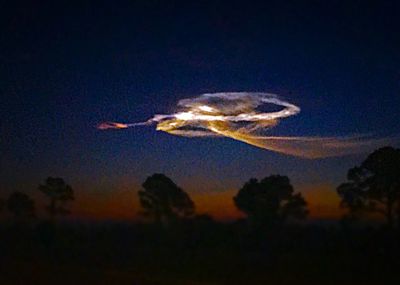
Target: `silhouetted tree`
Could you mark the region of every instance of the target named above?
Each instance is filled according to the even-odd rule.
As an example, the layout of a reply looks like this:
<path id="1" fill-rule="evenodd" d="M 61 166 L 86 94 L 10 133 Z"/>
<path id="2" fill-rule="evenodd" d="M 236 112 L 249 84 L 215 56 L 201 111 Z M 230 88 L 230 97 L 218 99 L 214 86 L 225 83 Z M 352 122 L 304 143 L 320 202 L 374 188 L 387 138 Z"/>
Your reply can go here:
<path id="1" fill-rule="evenodd" d="M 195 206 L 189 195 L 180 188 L 169 178 L 163 174 L 153 174 L 152 176 L 148 177 L 142 185 L 144 190 L 138 192 L 141 205 L 144 210 L 144 214 L 153 216 L 158 223 L 168 224 L 173 219 L 181 217 L 187 217 L 193 215 L 194 213 Z"/>
<path id="2" fill-rule="evenodd" d="M 373 212 L 382 214 L 385 218 L 389 227 L 392 227 L 396 219 L 400 223 L 400 149 L 396 149 L 392 147 L 383 147 L 370 154 L 364 162 L 359 166 L 352 168 L 348 171 L 347 178 L 348 182 L 342 184 L 336 189 L 342 200 L 341 205 L 349 209 L 352 215 L 356 215 L 360 213 Z"/>
<path id="3" fill-rule="evenodd" d="M 71 212 L 67 209 L 65 207 L 66 202 L 74 200 L 74 196 L 72 188 L 67 184 L 65 182 L 62 178 L 56 178 L 48 177 L 46 180 L 44 185 L 41 185 L 37 188 L 50 199 L 50 204 L 46 208 L 52 218 L 58 215 L 65 215 Z"/>
<path id="4" fill-rule="evenodd" d="M 0 212 L 1 214 L 4 208 L 5 203 L 3 199 L 0 199 Z"/>
<path id="5" fill-rule="evenodd" d="M 295 193 L 288 177 L 279 175 L 271 175 L 273 176 L 266 177 L 260 181 L 254 178 L 245 183 L 238 193 L 233 199 L 235 204 L 238 209 L 246 214 L 252 222 L 258 226 L 263 225 L 263 226 L 274 225 L 282 223 L 288 218 L 305 219 L 308 213 L 306 202 L 300 193 Z"/>
<path id="6" fill-rule="evenodd" d="M 10 211 L 14 216 L 16 218 L 19 220 L 25 220 L 34 217 L 35 208 L 34 206 L 34 202 L 27 194 L 20 192 L 13 192 L 9 197 L 7 201 L 7 205 L 8 211 Z"/>

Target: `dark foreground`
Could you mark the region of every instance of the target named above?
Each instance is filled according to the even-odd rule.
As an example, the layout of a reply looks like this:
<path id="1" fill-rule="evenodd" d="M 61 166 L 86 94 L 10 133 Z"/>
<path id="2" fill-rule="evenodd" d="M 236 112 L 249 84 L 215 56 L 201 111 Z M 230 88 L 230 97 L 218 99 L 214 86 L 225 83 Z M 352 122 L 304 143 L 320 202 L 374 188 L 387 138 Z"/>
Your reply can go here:
<path id="1" fill-rule="evenodd" d="M 40 223 L 34 226 L 6 225 L 1 227 L 0 236 L 0 284 L 173 284 L 324 284 L 397 284 L 400 280 L 400 240 L 398 232 L 385 229 L 371 228 L 324 227 L 315 225 L 303 226 L 289 226 L 272 230 L 251 230 L 245 223 L 221 224 L 206 220 L 184 222 L 166 229 L 149 225 L 121 225 L 109 224 L 92 226 L 82 225 L 56 225 L 49 223 Z"/>

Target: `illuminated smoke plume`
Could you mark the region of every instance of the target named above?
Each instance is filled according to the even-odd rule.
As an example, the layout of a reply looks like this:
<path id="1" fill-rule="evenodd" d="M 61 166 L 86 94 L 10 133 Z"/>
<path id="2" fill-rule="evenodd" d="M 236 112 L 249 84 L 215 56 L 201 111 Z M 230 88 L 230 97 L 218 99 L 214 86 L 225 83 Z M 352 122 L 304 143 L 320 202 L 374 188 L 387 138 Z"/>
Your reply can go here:
<path id="1" fill-rule="evenodd" d="M 300 112 L 300 108 L 279 98 L 277 95 L 266 93 L 240 92 L 232 92 L 228 93 L 220 93 L 204 94 L 194 98 L 179 100 L 178 105 L 178 113 L 166 115 L 157 115 L 145 122 L 127 124 L 112 122 L 106 122 L 99 125 L 98 129 L 123 129 L 143 125 L 156 124 L 156 129 L 175 135 L 190 137 L 228 137 L 257 147 L 290 155 L 313 159 L 318 158 L 338 156 L 369 151 L 392 141 L 388 138 L 375 139 L 364 136 L 338 137 L 301 137 L 265 136 L 266 132 L 277 125 L 281 119 L 296 115 Z M 260 111 L 260 106 L 270 104 L 280 107 L 280 111 L 264 112 Z"/>

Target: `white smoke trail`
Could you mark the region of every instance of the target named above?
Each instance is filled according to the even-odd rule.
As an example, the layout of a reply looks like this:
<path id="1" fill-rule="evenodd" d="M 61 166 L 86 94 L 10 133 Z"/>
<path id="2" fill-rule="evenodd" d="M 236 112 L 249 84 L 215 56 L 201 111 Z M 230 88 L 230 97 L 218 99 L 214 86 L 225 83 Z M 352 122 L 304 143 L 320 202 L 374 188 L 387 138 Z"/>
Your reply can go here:
<path id="1" fill-rule="evenodd" d="M 240 92 L 231 92 L 227 93 L 214 93 L 204 94 L 194 98 L 180 100 L 178 104 L 179 112 L 167 115 L 157 115 L 145 122 L 127 124 L 112 122 L 106 122 L 99 125 L 98 129 L 121 129 L 143 125 L 158 124 L 155 129 L 176 135 L 190 137 L 227 137 L 244 142 L 248 144 L 269 150 L 310 159 L 346 155 L 368 151 L 393 141 L 394 138 L 372 138 L 364 136 L 338 137 L 294 137 L 264 136 L 265 131 L 276 126 L 281 119 L 296 115 L 300 112 L 300 108 L 279 98 L 277 95 L 268 93 Z M 280 111 L 270 112 L 262 112 L 257 109 L 264 104 L 270 104 L 282 107 Z"/>

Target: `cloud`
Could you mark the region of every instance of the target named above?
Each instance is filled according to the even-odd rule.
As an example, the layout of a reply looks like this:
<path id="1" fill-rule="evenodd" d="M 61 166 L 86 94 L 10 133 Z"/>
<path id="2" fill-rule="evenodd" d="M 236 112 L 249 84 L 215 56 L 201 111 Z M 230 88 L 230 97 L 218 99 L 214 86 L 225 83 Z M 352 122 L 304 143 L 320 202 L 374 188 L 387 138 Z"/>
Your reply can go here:
<path id="1" fill-rule="evenodd" d="M 392 142 L 398 138 L 375 138 L 363 135 L 355 135 L 344 137 L 301 137 L 267 136 L 267 131 L 279 124 L 280 120 L 296 115 L 302 111 L 299 107 L 280 98 L 275 94 L 256 92 L 226 92 L 222 93 L 207 93 L 194 98 L 184 99 L 178 102 L 178 112 L 165 115 L 157 115 L 145 122 L 127 124 L 111 122 L 106 122 L 99 125 L 98 129 L 121 129 L 143 125 L 156 124 L 156 129 L 175 135 L 189 137 L 228 137 L 264 149 L 290 155 L 312 159 L 345 155 L 369 151 L 381 146 Z M 272 105 L 279 107 L 278 111 L 265 112 L 259 109 L 264 105 Z"/>

